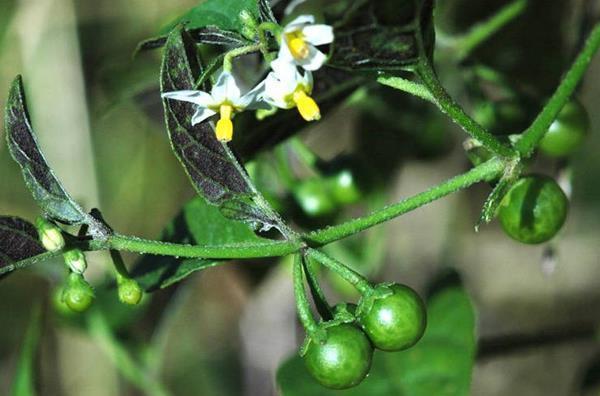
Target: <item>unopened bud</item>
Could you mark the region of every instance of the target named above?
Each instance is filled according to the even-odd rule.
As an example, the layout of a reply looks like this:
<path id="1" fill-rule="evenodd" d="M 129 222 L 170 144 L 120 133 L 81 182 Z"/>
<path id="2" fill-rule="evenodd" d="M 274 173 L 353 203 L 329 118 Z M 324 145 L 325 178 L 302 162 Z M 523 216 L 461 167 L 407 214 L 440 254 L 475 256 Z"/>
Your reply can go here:
<path id="1" fill-rule="evenodd" d="M 65 242 L 61 229 L 52 223 L 42 217 L 38 217 L 36 220 L 36 227 L 38 231 L 39 238 L 43 246 L 47 251 L 54 252 L 58 251 L 64 248 Z"/>
<path id="2" fill-rule="evenodd" d="M 124 279 L 118 283 L 118 293 L 119 299 L 122 303 L 130 305 L 137 305 L 141 300 L 143 296 L 143 291 L 139 284 L 135 280 L 131 279 Z"/>
<path id="3" fill-rule="evenodd" d="M 87 263 L 85 255 L 80 249 L 73 249 L 66 251 L 63 255 L 65 262 L 69 267 L 71 271 L 77 274 L 83 274 L 87 268 Z"/>
<path id="4" fill-rule="evenodd" d="M 83 312 L 89 308 L 93 301 L 94 297 L 94 292 L 92 288 L 83 277 L 81 274 L 71 273 L 68 278 L 67 283 L 63 292 L 62 299 L 70 309 L 76 312 Z"/>

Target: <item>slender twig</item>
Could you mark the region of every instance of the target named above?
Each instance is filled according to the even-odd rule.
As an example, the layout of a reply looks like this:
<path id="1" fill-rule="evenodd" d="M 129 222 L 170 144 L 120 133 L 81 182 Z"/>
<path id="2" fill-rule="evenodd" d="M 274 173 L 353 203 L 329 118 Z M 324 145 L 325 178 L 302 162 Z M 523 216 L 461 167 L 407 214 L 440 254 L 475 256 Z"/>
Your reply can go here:
<path id="1" fill-rule="evenodd" d="M 600 46 L 600 22 L 594 26 L 594 27 L 583 47 L 579 54 L 550 99 L 533 122 L 523 133 L 519 141 L 515 145 L 522 157 L 529 157 L 550 126 L 575 90 Z"/>
<path id="2" fill-rule="evenodd" d="M 513 157 L 515 154 L 511 148 L 501 143 L 498 139 L 469 116 L 457 102 L 452 98 L 441 84 L 436 75 L 429 61 L 423 58 L 417 67 L 417 73 L 429 90 L 431 94 L 435 99 L 435 104 L 466 132 L 473 138 L 479 141 L 481 144 L 492 152 L 503 157 Z"/>
<path id="3" fill-rule="evenodd" d="M 363 295 L 371 292 L 373 288 L 370 284 L 368 280 L 357 272 L 333 258 L 325 253 L 315 249 L 309 248 L 307 251 L 308 256 L 325 266 L 336 273 L 356 288 Z"/>
<path id="4" fill-rule="evenodd" d="M 298 315 L 301 322 L 307 333 L 314 333 L 318 328 L 317 323 L 312 315 L 310 308 L 310 305 L 307 298 L 304 285 L 304 281 L 302 265 L 302 259 L 300 254 L 296 254 L 294 257 L 293 272 L 293 279 L 295 296 Z"/>
<path id="5" fill-rule="evenodd" d="M 374 212 L 364 217 L 356 218 L 340 225 L 329 227 L 311 232 L 303 237 L 311 246 L 321 246 L 344 238 L 399 216 L 459 190 L 465 188 L 482 181 L 489 180 L 501 174 L 504 168 L 504 161 L 497 159 L 493 159 L 480 165 L 461 175 L 455 177 L 426 191 Z"/>
<path id="6" fill-rule="evenodd" d="M 172 256 L 191 258 L 232 259 L 271 257 L 281 256 L 293 253 L 302 248 L 302 242 L 295 240 L 229 244 L 213 246 L 193 245 L 171 243 L 153 240 L 147 240 L 132 236 L 126 236 L 118 234 L 114 234 L 105 241 L 87 241 L 83 247 L 86 250 L 103 250 L 110 249 L 126 251 L 143 254 L 148 254 Z"/>

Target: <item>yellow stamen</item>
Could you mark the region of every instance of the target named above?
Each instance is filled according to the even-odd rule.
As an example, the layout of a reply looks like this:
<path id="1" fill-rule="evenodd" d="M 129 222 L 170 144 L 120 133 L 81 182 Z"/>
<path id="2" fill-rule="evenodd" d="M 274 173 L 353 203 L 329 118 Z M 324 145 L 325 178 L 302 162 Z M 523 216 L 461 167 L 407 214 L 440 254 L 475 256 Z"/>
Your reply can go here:
<path id="1" fill-rule="evenodd" d="M 295 59 L 300 60 L 307 58 L 310 52 L 310 49 L 308 44 L 305 40 L 302 32 L 298 31 L 298 32 L 287 33 L 286 37 L 288 46 L 290 51 L 292 55 Z"/>
<path id="2" fill-rule="evenodd" d="M 232 140 L 233 132 L 233 125 L 231 119 L 233 110 L 232 106 L 227 104 L 220 105 L 220 118 L 216 126 L 216 136 L 218 140 L 224 142 L 228 142 Z"/>
<path id="3" fill-rule="evenodd" d="M 301 116 L 307 121 L 312 121 L 319 120 L 321 117 L 320 110 L 316 102 L 302 89 L 299 89 L 294 92 L 293 96 L 293 100 L 296 105 Z"/>

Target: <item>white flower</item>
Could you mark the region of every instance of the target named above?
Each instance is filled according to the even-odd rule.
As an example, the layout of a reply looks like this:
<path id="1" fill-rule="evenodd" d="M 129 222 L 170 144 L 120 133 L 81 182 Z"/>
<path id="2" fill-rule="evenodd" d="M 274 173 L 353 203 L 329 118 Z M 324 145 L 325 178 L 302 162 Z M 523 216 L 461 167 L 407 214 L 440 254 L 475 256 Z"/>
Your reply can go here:
<path id="1" fill-rule="evenodd" d="M 300 114 L 306 121 L 311 121 L 320 119 L 320 109 L 314 100 L 310 97 L 313 87 L 313 80 L 311 71 L 306 71 L 302 75 L 294 65 L 279 58 L 271 63 L 273 71 L 269 73 L 265 80 L 265 87 L 263 97 L 266 102 L 276 107 L 284 109 L 289 109 L 297 107 Z"/>
<path id="2" fill-rule="evenodd" d="M 314 17 L 310 15 L 301 15 L 284 27 L 282 34 L 278 58 L 298 65 L 302 67 L 306 70 L 313 71 L 318 69 L 325 63 L 327 56 L 315 47 L 333 42 L 334 38 L 333 29 L 331 26 L 322 24 L 314 24 Z"/>
<path id="3" fill-rule="evenodd" d="M 161 97 L 194 103 L 198 108 L 192 117 L 191 124 L 195 125 L 218 113 L 220 114 L 220 118 L 216 126 L 216 136 L 219 141 L 227 142 L 232 140 L 233 132 L 233 125 L 231 120 L 235 113 L 248 109 L 252 109 L 265 108 L 261 100 L 261 94 L 264 90 L 264 81 L 260 83 L 245 95 L 241 95 L 241 91 L 232 74 L 227 71 L 223 71 L 218 78 L 210 93 L 196 90 L 185 90 L 163 93 Z"/>

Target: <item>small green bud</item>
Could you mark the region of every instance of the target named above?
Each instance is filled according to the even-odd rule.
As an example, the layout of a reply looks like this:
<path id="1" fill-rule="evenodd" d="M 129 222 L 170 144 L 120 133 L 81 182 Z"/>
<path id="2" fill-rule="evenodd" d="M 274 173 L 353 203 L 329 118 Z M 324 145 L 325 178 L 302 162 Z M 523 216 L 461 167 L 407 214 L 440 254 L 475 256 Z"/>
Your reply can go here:
<path id="1" fill-rule="evenodd" d="M 36 219 L 36 226 L 40 240 L 43 246 L 47 251 L 54 252 L 58 251 L 64 248 L 65 242 L 61 229 L 41 216 Z"/>
<path id="2" fill-rule="evenodd" d="M 62 297 L 62 299 L 71 310 L 75 312 L 83 312 L 87 310 L 92 303 L 94 298 L 94 292 L 92 288 L 83 277 L 81 274 L 75 273 L 70 273 Z"/>
<path id="3" fill-rule="evenodd" d="M 143 291 L 140 286 L 135 280 L 122 278 L 118 285 L 118 293 L 119 299 L 122 303 L 130 305 L 137 305 L 141 300 L 143 296 Z"/>
<path id="4" fill-rule="evenodd" d="M 85 255 L 80 249 L 70 249 L 63 254 L 64 259 L 66 264 L 68 265 L 72 272 L 79 274 L 83 274 L 87 268 L 87 263 Z"/>
<path id="5" fill-rule="evenodd" d="M 255 17 L 251 13 L 246 10 L 244 10 L 239 14 L 239 18 L 241 22 L 242 26 L 241 32 L 243 36 L 251 40 L 255 39 L 257 28 L 257 23 Z"/>

